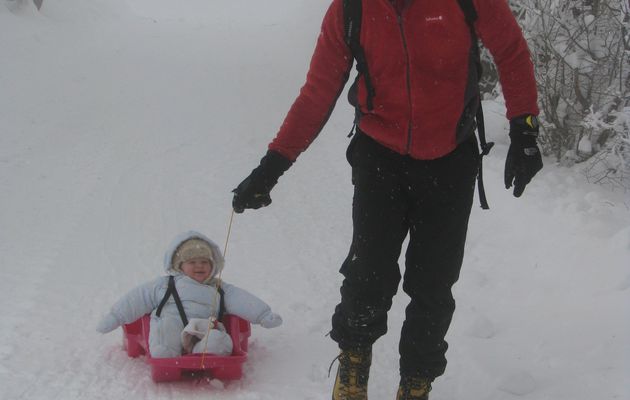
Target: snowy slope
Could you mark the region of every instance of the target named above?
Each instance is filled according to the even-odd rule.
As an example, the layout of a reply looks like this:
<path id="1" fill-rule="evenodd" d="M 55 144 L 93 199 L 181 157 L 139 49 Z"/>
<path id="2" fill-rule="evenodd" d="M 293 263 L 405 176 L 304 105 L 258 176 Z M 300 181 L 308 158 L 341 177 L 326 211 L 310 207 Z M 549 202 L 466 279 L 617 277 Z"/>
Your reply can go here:
<path id="1" fill-rule="evenodd" d="M 205 382 L 155 385 L 143 360 L 130 360 L 121 349 L 120 331 L 102 337 L 93 330 L 98 319 L 124 291 L 161 273 L 161 255 L 174 234 L 194 228 L 224 244 L 230 215 L 230 191 L 256 165 L 301 85 L 328 1 L 284 0 L 215 2 L 199 0 L 172 2 L 165 0 L 46 0 L 39 14 L 31 5 L 16 7 L 14 1 L 0 0 L 0 301 L 0 399 L 231 399 L 329 399 L 333 377 L 327 377 L 329 364 L 338 352 L 327 336 L 341 278 L 337 271 L 349 245 L 351 185 L 344 154 L 353 111 L 342 99 L 325 130 L 274 190 L 271 207 L 235 216 L 224 278 L 259 295 L 284 317 L 284 326 L 270 331 L 255 326 L 244 378 L 225 387 Z M 579 171 L 556 167 L 551 160 L 520 200 L 502 188 L 502 170 L 507 144 L 502 104 L 487 103 L 490 136 L 498 143 L 483 168 L 491 210 L 486 212 L 474 206 L 465 263 L 455 291 L 458 307 L 448 338 L 450 344 L 448 373 L 435 383 L 431 399 L 629 399 L 630 393 L 630 200 L 627 193 L 616 193 L 585 183 Z M 376 343 L 369 398 L 392 399 L 397 385 L 397 341 L 407 297 L 400 292 L 390 313 L 390 332 Z"/>

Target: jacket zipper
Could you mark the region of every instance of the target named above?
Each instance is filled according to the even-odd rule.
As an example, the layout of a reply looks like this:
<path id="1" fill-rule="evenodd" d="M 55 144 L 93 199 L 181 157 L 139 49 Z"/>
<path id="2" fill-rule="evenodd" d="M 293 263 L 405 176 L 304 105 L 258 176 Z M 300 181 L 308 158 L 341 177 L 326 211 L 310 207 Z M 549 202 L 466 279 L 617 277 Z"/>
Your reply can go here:
<path id="1" fill-rule="evenodd" d="M 404 52 L 405 50 L 406 72 L 406 78 L 408 99 L 409 111 L 408 132 L 406 152 L 409 155 L 412 142 L 412 107 L 411 94 L 410 71 L 410 65 L 408 48 L 403 26 L 402 15 L 398 14 L 398 22 L 403 42 Z"/>

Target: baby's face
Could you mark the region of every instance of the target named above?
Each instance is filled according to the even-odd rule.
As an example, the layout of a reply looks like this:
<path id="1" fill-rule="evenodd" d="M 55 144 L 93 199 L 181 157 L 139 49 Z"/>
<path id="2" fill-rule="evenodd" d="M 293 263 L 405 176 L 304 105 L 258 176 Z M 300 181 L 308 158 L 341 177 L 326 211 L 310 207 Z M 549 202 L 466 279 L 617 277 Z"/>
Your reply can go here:
<path id="1" fill-rule="evenodd" d="M 203 283 L 210 275 L 212 271 L 213 267 L 211 261 L 205 258 L 195 258 L 185 262 L 181 264 L 181 269 L 184 274 L 198 282 Z"/>

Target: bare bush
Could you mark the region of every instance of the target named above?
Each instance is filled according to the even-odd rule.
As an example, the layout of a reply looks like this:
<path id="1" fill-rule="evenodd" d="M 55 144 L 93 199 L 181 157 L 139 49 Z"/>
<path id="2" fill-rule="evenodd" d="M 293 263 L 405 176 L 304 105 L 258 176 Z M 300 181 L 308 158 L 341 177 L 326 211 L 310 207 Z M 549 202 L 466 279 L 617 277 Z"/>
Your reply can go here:
<path id="1" fill-rule="evenodd" d="M 589 180 L 627 188 L 630 165 L 628 132 L 630 115 L 630 49 L 627 25 L 630 17 L 627 2 L 616 0 L 521 0 L 518 7 L 525 12 L 521 15 L 521 22 L 529 42 L 535 64 L 542 113 L 541 117 L 543 132 L 541 143 L 546 154 L 554 156 L 562 165 L 587 162 L 585 171 Z"/>

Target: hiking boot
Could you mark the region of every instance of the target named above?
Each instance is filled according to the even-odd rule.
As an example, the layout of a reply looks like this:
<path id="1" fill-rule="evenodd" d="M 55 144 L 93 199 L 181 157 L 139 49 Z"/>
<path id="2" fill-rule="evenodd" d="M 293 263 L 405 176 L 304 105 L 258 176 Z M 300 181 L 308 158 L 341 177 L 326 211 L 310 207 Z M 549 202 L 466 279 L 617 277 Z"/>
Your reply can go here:
<path id="1" fill-rule="evenodd" d="M 365 349 L 347 350 L 342 350 L 338 357 L 339 363 L 337 374 L 333 390 L 332 400 L 367 400 L 367 392 L 370 364 L 371 366 L 371 348 L 363 348 Z"/>
<path id="2" fill-rule="evenodd" d="M 432 380 L 424 377 L 401 377 L 399 388 L 397 394 L 396 400 L 428 400 L 431 389 L 431 384 Z"/>

